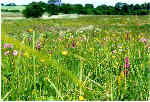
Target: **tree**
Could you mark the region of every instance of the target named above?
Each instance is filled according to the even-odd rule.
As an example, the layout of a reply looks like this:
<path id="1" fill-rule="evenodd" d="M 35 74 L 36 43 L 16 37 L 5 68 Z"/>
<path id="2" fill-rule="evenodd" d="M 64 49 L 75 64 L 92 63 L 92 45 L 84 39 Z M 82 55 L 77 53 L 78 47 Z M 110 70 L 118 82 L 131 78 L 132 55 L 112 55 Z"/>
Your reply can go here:
<path id="1" fill-rule="evenodd" d="M 14 3 L 8 3 L 10 4 L 6 4 L 6 6 L 16 6 L 16 4 Z"/>
<path id="2" fill-rule="evenodd" d="M 94 8 L 93 4 L 85 4 L 85 8 L 93 9 Z"/>
<path id="3" fill-rule="evenodd" d="M 57 5 L 51 4 L 46 7 L 46 12 L 47 12 L 51 15 L 55 15 L 59 13 L 59 7 Z"/>
<path id="4" fill-rule="evenodd" d="M 39 2 L 33 2 L 28 5 L 26 7 L 23 11 L 23 15 L 27 18 L 34 17 L 32 18 L 37 18 L 42 16 L 44 13 L 45 12 L 44 9 Z"/>
<path id="5" fill-rule="evenodd" d="M 80 4 L 74 4 L 76 5 L 72 5 L 72 9 L 74 13 L 81 14 L 83 14 L 83 11 L 84 7 Z"/>
<path id="6" fill-rule="evenodd" d="M 67 14 L 74 13 L 71 5 L 69 4 L 65 4 L 61 5 L 60 9 L 61 11 L 59 12 Z"/>
<path id="7" fill-rule="evenodd" d="M 1 2 L 1 6 L 4 6 L 3 2 L 2 4 Z"/>

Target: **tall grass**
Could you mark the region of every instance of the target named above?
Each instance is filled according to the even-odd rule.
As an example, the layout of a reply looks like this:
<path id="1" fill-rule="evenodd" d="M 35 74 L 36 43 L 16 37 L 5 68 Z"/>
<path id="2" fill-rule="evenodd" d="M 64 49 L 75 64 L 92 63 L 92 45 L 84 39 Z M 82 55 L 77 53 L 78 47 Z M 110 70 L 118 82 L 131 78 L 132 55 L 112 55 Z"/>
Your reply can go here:
<path id="1" fill-rule="evenodd" d="M 70 20 L 58 19 L 60 20 L 40 20 L 34 19 L 14 21 L 5 20 L 2 25 L 2 95 L 3 100 L 94 100 L 122 100 L 120 101 L 129 100 L 148 100 L 149 96 L 149 87 L 150 81 L 148 77 L 150 69 L 149 68 L 149 40 L 148 31 L 149 24 L 147 21 L 149 16 L 91 16 L 89 17 L 82 17 L 78 19 Z M 13 48 L 5 48 L 3 47 L 5 43 L 13 45 Z M 16 57 L 12 52 L 15 50 L 19 51 Z M 7 37 L 4 35 L 7 31 Z M 8 24 L 6 29 L 6 24 Z"/>

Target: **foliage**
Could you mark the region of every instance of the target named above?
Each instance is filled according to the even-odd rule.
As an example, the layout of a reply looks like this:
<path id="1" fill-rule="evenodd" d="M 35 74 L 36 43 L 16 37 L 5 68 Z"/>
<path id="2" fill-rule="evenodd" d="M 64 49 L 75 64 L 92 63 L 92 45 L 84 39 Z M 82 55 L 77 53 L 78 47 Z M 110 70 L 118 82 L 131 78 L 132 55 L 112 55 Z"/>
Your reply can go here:
<path id="1" fill-rule="evenodd" d="M 23 13 L 26 18 L 30 18 L 31 17 L 36 18 L 40 17 L 44 14 L 45 10 L 44 6 L 45 7 L 43 4 L 44 3 L 38 2 L 40 3 L 34 2 L 33 2 L 27 6 L 26 7 L 23 11 Z"/>

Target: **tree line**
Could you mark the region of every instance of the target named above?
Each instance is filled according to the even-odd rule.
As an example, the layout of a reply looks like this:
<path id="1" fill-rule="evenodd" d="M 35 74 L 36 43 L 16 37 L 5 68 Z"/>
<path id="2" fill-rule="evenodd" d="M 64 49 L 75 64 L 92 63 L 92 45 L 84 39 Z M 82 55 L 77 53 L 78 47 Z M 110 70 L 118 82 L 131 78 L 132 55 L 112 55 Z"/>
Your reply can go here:
<path id="1" fill-rule="evenodd" d="M 39 17 L 43 15 L 46 11 L 49 15 L 56 15 L 60 13 L 67 14 L 76 14 L 93 15 L 146 15 L 150 14 L 150 3 L 138 4 L 133 5 L 133 4 L 122 3 L 120 2 L 116 3 L 115 6 L 101 5 L 94 7 L 93 4 L 85 4 L 84 6 L 81 4 L 63 4 L 60 6 L 59 6 L 53 4 L 49 4 L 42 2 L 33 2 L 26 6 L 26 7 L 24 11 L 23 12 L 24 16 L 28 18 L 31 17 Z"/>

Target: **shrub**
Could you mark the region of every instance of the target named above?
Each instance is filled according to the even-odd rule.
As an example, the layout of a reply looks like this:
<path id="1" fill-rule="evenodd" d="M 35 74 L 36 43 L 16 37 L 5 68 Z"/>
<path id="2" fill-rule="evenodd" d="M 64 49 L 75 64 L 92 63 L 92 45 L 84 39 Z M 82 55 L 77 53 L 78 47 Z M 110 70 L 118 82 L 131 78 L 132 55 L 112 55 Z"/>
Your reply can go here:
<path id="1" fill-rule="evenodd" d="M 26 7 L 23 11 L 23 15 L 27 18 L 33 17 L 31 18 L 36 18 L 40 17 L 44 14 L 45 10 L 41 4 L 39 1 L 39 3 L 37 2 L 33 2 L 31 3 L 27 6 Z"/>

